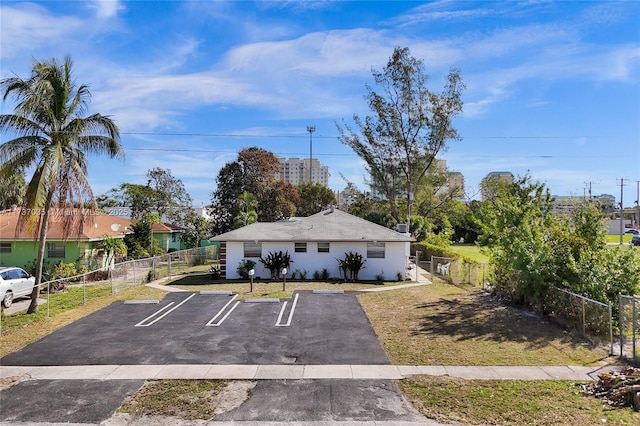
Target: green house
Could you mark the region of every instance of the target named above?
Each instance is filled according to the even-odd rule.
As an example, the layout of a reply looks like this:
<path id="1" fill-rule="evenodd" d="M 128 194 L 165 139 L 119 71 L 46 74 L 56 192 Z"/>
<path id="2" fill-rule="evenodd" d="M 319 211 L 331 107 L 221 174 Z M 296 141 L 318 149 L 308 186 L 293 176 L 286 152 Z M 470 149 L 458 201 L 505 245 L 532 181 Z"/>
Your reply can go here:
<path id="1" fill-rule="evenodd" d="M 73 262 L 78 266 L 85 265 L 89 270 L 98 268 L 102 266 L 104 254 L 99 248 L 106 235 L 112 238 L 123 238 L 132 225 L 130 220 L 105 214 L 100 212 L 75 209 L 55 209 L 50 214 L 50 220 L 44 256 L 44 261 L 52 266 L 60 262 L 69 263 Z M 21 208 L 0 211 L 0 266 L 18 266 L 27 269 L 37 261 L 38 241 L 27 229 L 17 230 L 18 220 L 21 215 L 25 214 Z M 69 221 L 77 221 L 74 231 L 65 240 L 63 232 L 63 224 Z"/>
<path id="2" fill-rule="evenodd" d="M 173 225 L 162 223 L 153 223 L 152 228 L 153 238 L 158 242 L 159 246 L 166 251 L 174 251 L 183 250 L 187 248 L 181 237 L 184 232 L 184 229 Z"/>

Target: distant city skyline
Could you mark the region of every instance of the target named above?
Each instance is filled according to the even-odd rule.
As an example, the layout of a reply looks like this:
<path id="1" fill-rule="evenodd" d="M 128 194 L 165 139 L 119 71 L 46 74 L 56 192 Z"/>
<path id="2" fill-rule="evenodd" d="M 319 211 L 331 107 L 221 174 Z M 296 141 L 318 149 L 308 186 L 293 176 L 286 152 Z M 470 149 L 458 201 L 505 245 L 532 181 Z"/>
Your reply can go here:
<path id="1" fill-rule="evenodd" d="M 414 57 L 423 60 L 431 91 L 440 92 L 449 69 L 458 68 L 465 84 L 463 112 L 453 122 L 462 140 L 455 140 L 437 157 L 447 161 L 450 170 L 463 173 L 467 193 L 479 198 L 481 180 L 491 171 L 506 170 L 545 183 L 552 194 L 581 196 L 590 184 L 593 194 L 610 194 L 620 199 L 620 178 L 624 178 L 624 206 L 636 205 L 636 181 L 640 180 L 640 2 L 618 1 L 567 2 L 409 1 L 185 1 L 77 1 L 0 2 L 0 77 L 29 77 L 33 61 L 72 56 L 76 82 L 89 84 L 93 99 L 87 114 L 97 112 L 112 117 L 120 128 L 126 157 L 124 162 L 89 156 L 89 181 L 96 196 L 124 182 L 146 184 L 146 171 L 155 167 L 171 170 L 173 176 L 183 181 L 196 206 L 209 204 L 218 171 L 244 148 L 256 145 L 282 157 L 309 158 L 309 126 L 313 126 L 313 158 L 330 168 L 328 186 L 335 191 L 345 188 L 343 176 L 364 191 L 368 189 L 364 162 L 338 139 L 337 123 L 353 124 L 353 115 L 371 115 L 366 99 L 367 84 L 377 91 L 371 71 L 383 69 L 395 47 L 408 47 Z M 3 114 L 14 110 L 10 99 L 0 107 Z M 2 133 L 0 143 L 13 137 Z"/>

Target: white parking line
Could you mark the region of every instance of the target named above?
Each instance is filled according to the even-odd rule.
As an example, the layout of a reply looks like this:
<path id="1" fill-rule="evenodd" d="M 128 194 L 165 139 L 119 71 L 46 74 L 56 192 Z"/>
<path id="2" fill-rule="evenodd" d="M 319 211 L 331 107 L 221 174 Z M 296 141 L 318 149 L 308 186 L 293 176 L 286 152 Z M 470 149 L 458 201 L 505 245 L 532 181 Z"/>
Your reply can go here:
<path id="1" fill-rule="evenodd" d="M 296 293 L 295 297 L 294 298 L 288 318 L 288 320 L 286 324 L 280 324 L 281 320 L 286 308 L 287 302 L 285 301 L 281 310 L 275 325 L 276 327 L 285 326 L 290 326 L 295 309 L 297 304 L 299 293 Z"/>
<path id="2" fill-rule="evenodd" d="M 218 317 L 223 314 L 223 313 L 231 303 L 235 302 L 234 301 L 238 296 L 238 294 L 235 294 L 223 307 L 223 308 L 219 310 L 217 314 L 205 325 L 208 326 L 218 326 L 222 324 L 222 323 L 230 314 L 240 303 L 239 301 L 235 303 L 235 304 L 229 311 L 229 312 L 216 323 L 215 322 Z"/>
<path id="3" fill-rule="evenodd" d="M 168 305 L 141 321 L 134 326 L 139 327 L 147 327 L 153 324 L 163 318 L 170 313 L 181 306 L 183 304 L 196 295 L 195 292 L 188 297 L 184 300 L 175 306 L 152 321 L 146 324 L 143 324 L 148 320 L 159 314 L 164 310 L 172 306 L 174 302 L 170 302 Z"/>

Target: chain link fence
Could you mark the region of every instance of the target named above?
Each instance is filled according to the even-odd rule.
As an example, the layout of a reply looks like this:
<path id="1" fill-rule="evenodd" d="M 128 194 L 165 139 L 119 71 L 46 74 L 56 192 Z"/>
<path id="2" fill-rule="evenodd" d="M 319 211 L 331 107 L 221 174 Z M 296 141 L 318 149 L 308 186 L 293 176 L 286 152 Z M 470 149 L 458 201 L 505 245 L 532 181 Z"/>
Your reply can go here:
<path id="1" fill-rule="evenodd" d="M 620 337 L 619 341 L 621 357 L 625 358 L 637 365 L 640 361 L 640 296 L 630 296 L 619 294 L 619 321 Z"/>
<path id="2" fill-rule="evenodd" d="M 432 256 L 429 263 L 428 261 L 429 271 L 432 275 L 447 279 L 454 284 L 468 284 L 485 288 L 486 281 L 488 274 L 487 265 L 484 263 L 462 261 L 455 258 Z"/>
<path id="3" fill-rule="evenodd" d="M 86 304 L 88 300 L 108 296 L 138 285 L 147 283 L 162 278 L 170 278 L 192 271 L 198 271 L 207 272 L 219 266 L 217 247 L 213 245 L 169 253 L 149 258 L 126 261 L 79 275 L 52 280 L 40 284 L 39 299 L 39 305 L 45 305 L 47 318 L 52 310 L 65 309 L 71 309 Z"/>
<path id="4" fill-rule="evenodd" d="M 613 325 L 612 304 L 600 302 L 566 290 L 554 287 L 550 287 L 545 302 L 545 309 L 553 320 L 560 325 L 580 334 L 595 343 L 599 343 L 608 342 L 610 347 L 610 354 L 613 354 L 614 348 Z"/>

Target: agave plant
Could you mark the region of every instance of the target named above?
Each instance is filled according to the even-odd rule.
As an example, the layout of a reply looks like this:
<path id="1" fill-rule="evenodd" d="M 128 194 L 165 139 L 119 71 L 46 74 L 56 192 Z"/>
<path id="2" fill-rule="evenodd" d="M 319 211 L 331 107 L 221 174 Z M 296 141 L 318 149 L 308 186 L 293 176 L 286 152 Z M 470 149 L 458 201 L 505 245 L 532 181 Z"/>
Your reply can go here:
<path id="1" fill-rule="evenodd" d="M 352 282 L 358 281 L 358 275 L 360 270 L 364 269 L 364 263 L 366 262 L 361 254 L 352 252 L 346 253 L 345 251 L 345 260 L 339 260 L 341 270 L 342 270 L 347 280 L 347 272 L 349 277 Z"/>
<path id="2" fill-rule="evenodd" d="M 258 260 L 270 271 L 272 281 L 273 280 L 278 280 L 278 276 L 280 271 L 284 268 L 288 269 L 293 262 L 290 258 L 290 254 L 287 252 L 280 251 L 278 252 L 269 252 L 266 257 L 262 257 Z"/>

